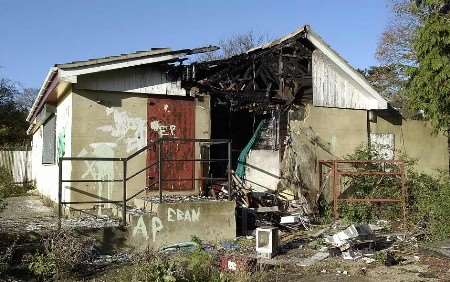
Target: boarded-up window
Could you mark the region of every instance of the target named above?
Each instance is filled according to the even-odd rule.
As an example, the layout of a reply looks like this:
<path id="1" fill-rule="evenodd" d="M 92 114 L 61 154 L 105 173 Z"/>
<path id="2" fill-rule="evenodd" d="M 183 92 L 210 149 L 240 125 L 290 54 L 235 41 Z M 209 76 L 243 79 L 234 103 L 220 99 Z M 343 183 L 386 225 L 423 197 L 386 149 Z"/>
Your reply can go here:
<path id="1" fill-rule="evenodd" d="M 383 134 L 385 133 L 371 133 L 370 136 L 370 140 L 372 148 L 378 152 L 381 158 L 381 159 L 390 160 L 394 159 L 395 144 L 394 135 L 394 134 L 389 133 Z"/>
<path id="2" fill-rule="evenodd" d="M 45 164 L 54 164 L 55 162 L 55 154 L 56 148 L 55 144 L 56 136 L 56 119 L 55 115 L 52 115 L 46 122 L 43 126 L 43 132 L 42 159 L 42 163 Z"/>

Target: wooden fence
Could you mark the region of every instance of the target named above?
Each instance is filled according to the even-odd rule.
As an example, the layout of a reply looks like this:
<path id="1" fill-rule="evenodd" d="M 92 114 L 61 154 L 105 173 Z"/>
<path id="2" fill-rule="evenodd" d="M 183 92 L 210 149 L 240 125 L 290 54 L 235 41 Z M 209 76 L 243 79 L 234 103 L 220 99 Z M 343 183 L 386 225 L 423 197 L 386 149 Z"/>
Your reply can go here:
<path id="1" fill-rule="evenodd" d="M 4 167 L 10 171 L 13 177 L 15 183 L 19 184 L 24 183 L 30 182 L 32 179 L 32 175 L 31 164 L 32 166 L 31 157 L 31 150 L 0 150 L 0 167 Z"/>

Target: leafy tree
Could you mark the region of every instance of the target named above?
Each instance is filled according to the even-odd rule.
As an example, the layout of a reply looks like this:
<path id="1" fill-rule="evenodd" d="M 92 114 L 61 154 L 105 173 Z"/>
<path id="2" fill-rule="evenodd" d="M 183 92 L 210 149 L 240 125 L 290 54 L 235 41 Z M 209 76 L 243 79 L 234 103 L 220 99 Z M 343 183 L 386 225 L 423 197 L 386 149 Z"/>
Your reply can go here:
<path id="1" fill-rule="evenodd" d="M 393 65 L 382 65 L 380 66 L 372 66 L 367 69 L 362 70 L 358 70 L 368 81 L 372 85 L 374 89 L 390 102 L 392 106 L 400 111 L 404 117 L 411 118 L 416 115 L 414 111 L 411 111 L 407 105 L 406 98 L 402 93 L 402 89 L 407 82 L 403 75 L 398 74 L 398 69 Z"/>
<path id="2" fill-rule="evenodd" d="M 450 126 L 450 14 L 449 16 L 450 5 L 448 0 L 418 0 L 416 5 L 427 12 L 422 24 L 415 33 L 412 46 L 417 58 L 417 66 L 409 66 L 407 73 L 410 77 L 405 89 L 405 93 L 408 99 L 408 103 L 412 109 L 423 111 L 425 116 L 430 119 L 436 130 L 443 131 L 448 131 Z"/>
<path id="3" fill-rule="evenodd" d="M 380 66 L 371 67 L 363 73 L 375 89 L 381 93 L 392 105 L 400 110 L 405 117 L 411 118 L 417 116 L 416 111 L 410 109 L 404 92 L 402 91 L 410 76 L 406 71 L 409 67 L 417 65 L 417 57 L 413 45 L 414 35 L 417 29 L 421 26 L 428 11 L 422 7 L 419 7 L 409 0 L 390 0 L 390 6 L 392 15 L 388 24 L 379 41 L 376 52 L 376 57 L 381 64 Z"/>
<path id="4" fill-rule="evenodd" d="M 21 96 L 21 92 L 15 83 L 9 80 L 1 78 L 0 81 L 0 146 L 24 145 L 29 143 L 29 136 L 26 135 L 27 124 L 25 120 L 26 116 L 28 110 L 21 105 L 17 103 L 16 99 Z"/>

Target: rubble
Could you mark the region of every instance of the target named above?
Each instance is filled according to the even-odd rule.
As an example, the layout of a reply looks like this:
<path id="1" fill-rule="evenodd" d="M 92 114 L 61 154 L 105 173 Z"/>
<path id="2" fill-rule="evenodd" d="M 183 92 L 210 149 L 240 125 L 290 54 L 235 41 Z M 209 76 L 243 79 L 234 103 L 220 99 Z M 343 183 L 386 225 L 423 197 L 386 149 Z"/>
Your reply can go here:
<path id="1" fill-rule="evenodd" d="M 349 239 L 351 239 L 359 237 L 368 237 L 368 236 L 373 234 L 373 233 L 369 225 L 351 225 L 351 226 L 344 230 L 335 234 L 332 236 L 327 236 L 325 239 L 327 242 L 339 248 L 343 251 L 349 248 L 350 248 L 350 244 Z"/>
<path id="2" fill-rule="evenodd" d="M 307 266 L 311 266 L 312 265 L 329 257 L 329 253 L 328 252 L 324 252 L 320 251 L 322 252 L 318 252 L 312 256 L 302 260 L 301 262 L 297 263 L 297 265 L 305 267 Z"/>
<path id="3" fill-rule="evenodd" d="M 227 200 L 226 198 L 214 197 L 210 196 L 190 195 L 168 195 L 166 194 L 162 196 L 162 202 L 165 203 L 170 203 L 189 202 L 210 201 L 216 201 Z M 159 196 L 146 196 L 141 198 L 144 201 L 157 204 L 161 202 Z"/>

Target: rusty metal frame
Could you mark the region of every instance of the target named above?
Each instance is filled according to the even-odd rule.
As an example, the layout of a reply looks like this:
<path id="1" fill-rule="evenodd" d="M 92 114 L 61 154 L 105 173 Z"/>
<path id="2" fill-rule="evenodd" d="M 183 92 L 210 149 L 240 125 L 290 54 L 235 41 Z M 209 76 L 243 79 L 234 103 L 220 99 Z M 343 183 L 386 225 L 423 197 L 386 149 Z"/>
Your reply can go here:
<path id="1" fill-rule="evenodd" d="M 59 227 L 61 227 L 62 209 L 63 205 L 76 204 L 103 204 L 110 203 L 122 205 L 122 225 L 126 226 L 126 216 L 127 202 L 134 198 L 151 187 L 157 185 L 159 186 L 159 199 L 161 204 L 163 201 L 163 195 L 162 182 L 178 181 L 181 179 L 164 179 L 162 172 L 163 163 L 166 161 L 175 162 L 195 161 L 204 162 L 227 162 L 227 178 L 215 178 L 209 177 L 195 178 L 195 174 L 190 178 L 181 180 L 214 180 L 227 181 L 228 191 L 228 199 L 231 200 L 231 190 L 232 186 L 231 179 L 231 173 L 232 169 L 231 162 L 231 140 L 225 139 L 203 139 L 181 138 L 161 138 L 148 144 L 134 153 L 124 158 L 81 157 L 62 157 L 58 158 L 58 209 Z M 118 182 L 122 182 L 122 200 L 117 200 L 79 201 L 62 201 L 62 183 L 99 183 Z M 63 179 L 63 161 L 99 161 L 122 162 L 123 170 L 122 179 L 109 179 L 105 180 L 95 179 Z M 198 143 L 221 144 L 227 144 L 228 156 L 226 159 L 164 159 L 162 149 L 164 142 L 187 142 Z M 158 181 L 152 183 L 145 188 L 139 191 L 133 195 L 127 198 L 127 182 L 131 179 L 153 167 L 158 166 Z M 127 177 L 127 170 L 128 162 L 143 152 L 152 148 L 156 145 L 158 149 L 157 160 L 153 163 Z"/>
<path id="2" fill-rule="evenodd" d="M 331 183 L 333 200 L 333 216 L 336 221 L 339 217 L 338 206 L 340 202 L 354 203 L 358 202 L 369 203 L 398 203 L 401 205 L 403 217 L 403 221 L 405 224 L 407 214 L 406 201 L 407 195 L 405 163 L 400 160 L 319 160 L 319 187 L 325 184 L 322 182 L 323 176 L 323 166 L 328 167 L 330 170 L 328 175 L 332 175 L 332 185 Z M 365 176 L 363 175 L 372 176 L 395 176 L 400 177 L 401 198 L 340 198 L 341 192 L 341 187 L 340 176 L 346 176 L 350 177 L 359 176 Z M 396 165 L 399 170 L 398 172 L 378 171 L 368 171 L 352 172 L 341 170 L 340 171 L 339 164 L 389 164 Z"/>

